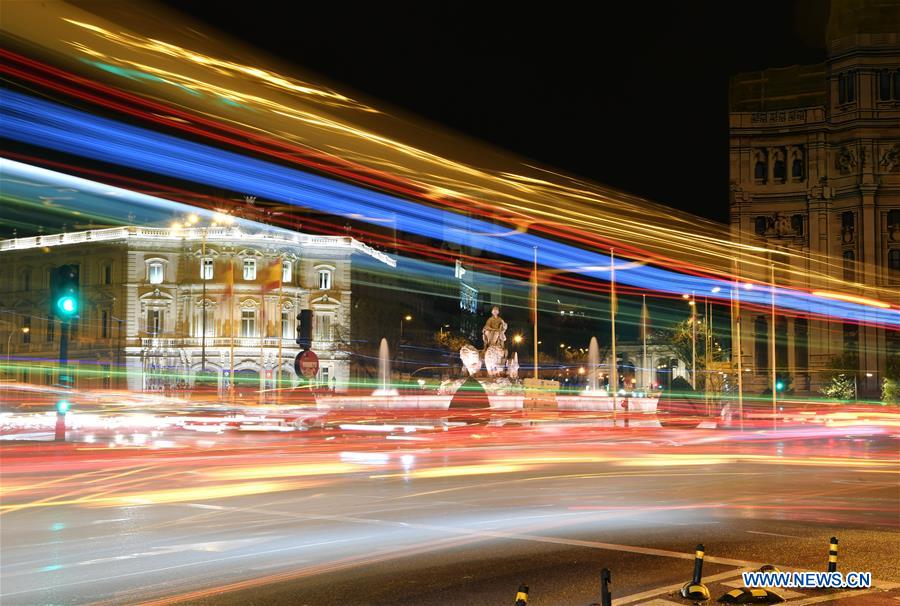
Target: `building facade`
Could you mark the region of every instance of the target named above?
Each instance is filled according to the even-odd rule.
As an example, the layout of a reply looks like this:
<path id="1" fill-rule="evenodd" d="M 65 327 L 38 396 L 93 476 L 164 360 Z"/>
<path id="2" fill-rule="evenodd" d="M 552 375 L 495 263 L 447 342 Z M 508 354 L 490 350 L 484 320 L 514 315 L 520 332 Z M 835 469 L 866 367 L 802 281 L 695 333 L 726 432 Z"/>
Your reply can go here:
<path id="1" fill-rule="evenodd" d="M 822 64 L 770 69 L 734 76 L 730 92 L 730 146 L 731 222 L 734 237 L 745 244 L 766 246 L 776 270 L 775 283 L 816 291 L 835 291 L 900 305 L 900 38 L 896 25 L 900 20 L 900 2 L 835 0 L 832 4 L 827 35 L 827 60 Z M 825 319 L 781 316 L 775 318 L 775 364 L 778 371 L 791 377 L 798 392 L 817 392 L 835 357 L 850 354 L 858 357 L 859 395 L 877 396 L 885 368 L 886 356 L 900 352 L 898 333 L 880 326 L 834 322 Z M 770 317 L 763 310 L 742 313 L 742 344 L 734 349 L 749 388 L 764 389 L 770 385 Z M 768 267 L 741 264 L 738 271 L 743 277 L 768 281 Z"/>
<path id="2" fill-rule="evenodd" d="M 74 264 L 79 267 L 80 305 L 78 316 L 70 323 L 69 357 L 76 369 L 77 387 L 112 387 L 166 392 L 205 384 L 223 391 L 232 386 L 263 390 L 275 388 L 280 375 L 283 386 L 299 385 L 301 378 L 294 373 L 293 360 L 300 350 L 296 342 L 299 310 L 311 309 L 312 350 L 320 357 L 318 384 L 341 392 L 350 383 L 351 304 L 354 257 L 360 255 L 392 269 L 396 260 L 350 237 L 320 236 L 282 232 L 249 233 L 237 227 L 183 228 L 122 227 L 0 241 L 0 299 L 9 333 L 10 352 L 18 378 L 27 382 L 51 384 L 57 381 L 55 359 L 58 354 L 61 323 L 50 315 L 50 271 L 59 265 Z"/>

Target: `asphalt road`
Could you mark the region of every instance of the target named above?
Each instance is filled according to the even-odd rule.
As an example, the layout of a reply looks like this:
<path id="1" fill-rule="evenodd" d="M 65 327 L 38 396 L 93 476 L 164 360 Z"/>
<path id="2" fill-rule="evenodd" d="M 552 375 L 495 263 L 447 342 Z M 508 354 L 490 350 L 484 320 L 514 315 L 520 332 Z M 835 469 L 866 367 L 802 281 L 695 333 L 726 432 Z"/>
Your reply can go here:
<path id="1" fill-rule="evenodd" d="M 649 428 L 617 429 L 549 424 L 536 427 L 479 428 L 445 432 L 364 432 L 192 436 L 169 434 L 161 447 L 108 436 L 62 446 L 6 442 L 2 447 L 2 585 L 0 600 L 4 605 L 172 603 L 213 604 L 512 604 L 520 581 L 531 587 L 529 604 L 588 604 L 599 599 L 599 572 L 605 566 L 612 571 L 614 603 L 686 603 L 672 596 L 676 587 L 690 579 L 695 544 L 706 544 L 705 574 L 715 597 L 739 584 L 739 572 L 768 562 L 784 569 L 825 570 L 829 536 L 840 537 L 840 570 L 872 571 L 877 587 L 870 592 L 783 591 L 790 603 L 842 599 L 847 604 L 900 604 L 900 502 L 897 428 L 889 424 L 785 427 L 780 432 Z"/>

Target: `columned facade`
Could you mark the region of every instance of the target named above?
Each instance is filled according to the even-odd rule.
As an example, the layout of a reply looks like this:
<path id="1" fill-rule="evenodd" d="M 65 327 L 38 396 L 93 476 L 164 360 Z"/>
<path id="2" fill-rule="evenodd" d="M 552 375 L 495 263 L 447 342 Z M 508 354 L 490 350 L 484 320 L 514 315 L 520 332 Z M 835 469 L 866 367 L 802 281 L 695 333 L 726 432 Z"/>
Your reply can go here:
<path id="1" fill-rule="evenodd" d="M 70 326 L 70 358 L 76 366 L 78 387 L 113 387 L 170 393 L 201 386 L 224 392 L 230 388 L 265 393 L 276 388 L 279 374 L 283 387 L 296 386 L 302 380 L 294 374 L 293 359 L 300 351 L 296 343 L 298 311 L 308 308 L 312 313 L 312 349 L 320 357 L 319 386 L 344 391 L 350 382 L 352 257 L 361 253 L 394 268 L 395 260 L 349 237 L 304 235 L 285 232 L 247 233 L 235 227 L 167 229 L 142 227 L 125 227 L 0 241 L 0 290 L 6 323 L 14 331 L 27 324 L 31 329 L 26 340 L 12 335 L 11 351 L 20 380 L 53 385 L 60 323 L 49 316 L 50 269 L 63 264 L 78 264 L 81 289 L 80 313 Z"/>
<path id="2" fill-rule="evenodd" d="M 775 283 L 807 290 L 837 292 L 900 306 L 900 36 L 886 24 L 900 21 L 900 11 L 890 20 L 868 8 L 878 3 L 835 2 L 829 23 L 827 60 L 823 64 L 772 69 L 735 76 L 731 84 L 730 143 L 731 219 L 734 237 L 744 244 L 766 246 L 776 268 Z M 850 354 L 858 356 L 861 396 L 878 396 L 888 354 L 900 352 L 898 333 L 876 325 L 842 323 L 824 317 L 777 316 L 775 330 L 775 362 L 778 372 L 790 375 L 796 392 L 817 392 L 835 357 Z M 742 315 L 742 344 L 733 352 L 745 374 L 744 386 L 761 390 L 770 386 L 769 314 L 764 310 L 747 309 Z M 770 268 L 739 263 L 738 272 L 745 278 L 768 281 Z"/>

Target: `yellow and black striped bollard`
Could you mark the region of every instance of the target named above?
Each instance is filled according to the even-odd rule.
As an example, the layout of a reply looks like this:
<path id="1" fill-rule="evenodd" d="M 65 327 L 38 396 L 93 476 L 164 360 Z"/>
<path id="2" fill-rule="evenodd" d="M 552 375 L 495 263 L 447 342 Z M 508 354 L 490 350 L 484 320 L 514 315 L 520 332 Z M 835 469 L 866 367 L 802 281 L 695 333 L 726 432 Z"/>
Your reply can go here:
<path id="1" fill-rule="evenodd" d="M 702 584 L 702 569 L 705 552 L 705 548 L 703 544 L 696 545 L 694 569 L 692 580 L 684 585 L 681 590 L 681 596 L 686 599 L 695 600 L 708 600 L 710 596 L 708 588 Z"/>
<path id="2" fill-rule="evenodd" d="M 831 537 L 830 541 L 829 552 L 828 565 L 827 572 L 837 572 L 838 539 L 835 537 Z"/>
<path id="3" fill-rule="evenodd" d="M 527 606 L 529 587 L 524 584 L 520 584 L 516 596 L 515 606 Z"/>

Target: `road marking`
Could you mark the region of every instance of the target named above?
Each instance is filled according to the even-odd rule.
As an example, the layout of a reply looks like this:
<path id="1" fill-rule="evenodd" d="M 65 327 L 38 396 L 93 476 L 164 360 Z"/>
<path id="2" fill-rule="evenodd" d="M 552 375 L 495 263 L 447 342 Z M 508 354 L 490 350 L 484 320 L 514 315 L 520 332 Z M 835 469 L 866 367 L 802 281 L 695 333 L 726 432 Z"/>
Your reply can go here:
<path id="1" fill-rule="evenodd" d="M 804 594 L 787 588 L 768 587 L 764 587 L 764 589 L 769 589 L 777 593 L 787 600 L 804 597 Z M 746 587 L 741 580 L 737 581 L 722 583 L 726 586 L 732 588 L 741 588 Z"/>
<path id="2" fill-rule="evenodd" d="M 782 537 L 787 538 L 802 539 L 803 537 L 798 536 L 794 535 L 790 535 L 775 533 L 768 532 L 747 530 L 745 532 L 753 534 Z"/>
<path id="3" fill-rule="evenodd" d="M 615 606 L 629 604 L 647 598 L 669 593 L 680 590 L 684 583 L 678 583 L 614 599 L 612 603 Z M 734 569 L 717 574 L 703 577 L 704 583 L 709 583 L 715 581 L 736 577 L 743 572 L 753 570 L 752 568 L 741 568 Z M 642 606 L 649 606 L 653 604 L 672 604 L 673 602 L 658 599 L 647 603 L 642 603 Z"/>

